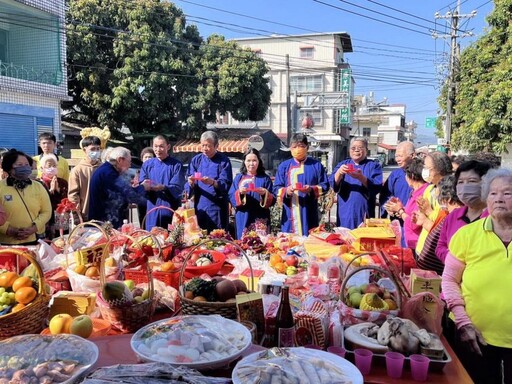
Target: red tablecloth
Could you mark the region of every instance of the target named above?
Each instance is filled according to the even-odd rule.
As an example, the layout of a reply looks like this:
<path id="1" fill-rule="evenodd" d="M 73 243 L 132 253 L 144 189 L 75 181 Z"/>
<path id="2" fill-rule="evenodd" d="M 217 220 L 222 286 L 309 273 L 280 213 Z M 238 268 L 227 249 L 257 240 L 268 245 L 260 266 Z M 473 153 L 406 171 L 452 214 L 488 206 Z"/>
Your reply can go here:
<path id="1" fill-rule="evenodd" d="M 119 364 L 132 364 L 137 363 L 137 358 L 130 346 L 131 334 L 122 334 L 120 335 L 112 335 L 89 339 L 99 347 L 99 358 L 94 367 L 95 368 Z M 445 366 L 443 371 L 434 372 L 430 372 L 427 381 L 431 383 L 442 384 L 457 384 L 474 383 L 471 379 L 453 351 L 447 342 L 443 340 L 448 354 L 452 357 L 452 361 Z M 376 363 L 372 365 L 371 373 L 365 376 L 365 383 L 382 384 L 393 383 L 417 383 L 411 379 L 410 369 L 404 367 L 404 373 L 401 379 L 392 379 L 387 376 L 386 371 L 385 363 Z M 205 374 L 213 376 L 230 377 L 234 362 L 230 367 L 212 372 L 205 372 Z M 257 345 L 253 345 L 242 355 L 245 356 L 264 348 Z"/>

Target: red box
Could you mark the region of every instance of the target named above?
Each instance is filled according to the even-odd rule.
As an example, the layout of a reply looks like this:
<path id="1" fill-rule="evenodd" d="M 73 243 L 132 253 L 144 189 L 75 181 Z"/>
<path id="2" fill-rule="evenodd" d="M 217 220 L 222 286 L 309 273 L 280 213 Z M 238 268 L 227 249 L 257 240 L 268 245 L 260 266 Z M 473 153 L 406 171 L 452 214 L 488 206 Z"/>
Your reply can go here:
<path id="1" fill-rule="evenodd" d="M 14 253 L 2 253 L 0 256 L 0 269 L 4 269 L 15 272 L 19 274 L 31 263 L 27 259 Z M 22 247 L 0 247 L 1 250 L 11 248 L 21 251 L 28 251 L 28 248 Z"/>
<path id="2" fill-rule="evenodd" d="M 180 270 L 179 270 L 165 272 L 161 271 L 156 271 L 152 272 L 152 276 L 156 279 L 163 282 L 167 285 L 177 289 L 179 288 L 179 282 Z M 125 276 L 125 280 L 134 280 L 135 284 L 144 283 L 148 283 L 148 277 L 146 271 L 141 269 L 125 269 L 124 272 Z"/>

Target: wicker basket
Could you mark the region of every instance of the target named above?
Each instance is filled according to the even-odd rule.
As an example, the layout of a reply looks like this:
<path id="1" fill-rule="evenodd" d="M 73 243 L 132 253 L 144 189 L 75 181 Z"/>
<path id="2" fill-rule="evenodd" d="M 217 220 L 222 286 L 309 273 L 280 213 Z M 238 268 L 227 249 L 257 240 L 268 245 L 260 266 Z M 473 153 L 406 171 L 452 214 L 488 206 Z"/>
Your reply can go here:
<path id="1" fill-rule="evenodd" d="M 160 255 L 163 261 L 167 261 L 173 258 L 174 245 L 171 243 L 163 243 L 165 244 L 161 244 L 161 253 Z M 151 213 L 158 210 L 166 210 L 171 212 L 175 215 L 177 215 L 180 217 L 172 208 L 164 206 L 156 206 L 146 212 L 146 214 L 143 219 L 141 225 L 142 228 L 145 228 L 145 224 L 147 216 Z"/>
<path id="2" fill-rule="evenodd" d="M 379 324 L 383 323 L 388 316 L 398 316 L 399 313 L 402 307 L 402 296 L 399 289 L 399 285 L 396 281 L 394 276 L 389 271 L 377 266 L 370 265 L 356 268 L 349 272 L 347 272 L 351 264 L 356 258 L 364 256 L 363 253 L 352 260 L 347 266 L 342 284 L 340 290 L 340 299 L 339 306 L 342 322 L 345 325 L 350 325 L 365 322 L 373 322 Z M 370 271 L 377 272 L 381 275 L 389 277 L 394 284 L 397 292 L 392 296 L 397 305 L 398 309 L 394 310 L 373 311 L 360 309 L 351 307 L 347 304 L 349 298 L 346 291 L 347 284 L 351 277 L 362 271 Z"/>
<path id="3" fill-rule="evenodd" d="M 181 304 L 182 313 L 186 315 L 220 315 L 229 319 L 237 319 L 237 308 L 235 302 L 206 302 L 196 301 L 189 299 L 184 296 L 185 286 L 183 279 L 187 262 L 194 252 L 197 249 L 203 245 L 208 243 L 212 240 L 206 240 L 191 248 L 191 249 L 185 258 L 180 273 L 179 285 L 180 289 L 178 291 Z M 253 271 L 250 260 L 244 250 L 239 245 L 232 241 L 227 239 L 216 239 L 216 240 L 233 246 L 238 249 L 248 262 L 251 274 L 251 291 L 254 291 L 254 278 Z"/>
<path id="4" fill-rule="evenodd" d="M 150 268 L 146 261 L 145 266 L 146 273 L 148 277 L 148 283 L 149 295 L 148 299 L 139 303 L 133 304 L 131 306 L 117 307 L 112 308 L 103 298 L 101 292 L 98 294 L 97 301 L 102 317 L 114 327 L 124 333 L 132 333 L 149 323 L 156 309 L 156 302 L 154 294 L 154 286 Z M 102 287 L 106 283 L 105 268 L 105 254 L 103 254 L 100 261 L 100 283 Z"/>
<path id="5" fill-rule="evenodd" d="M 46 291 L 46 285 L 43 272 L 39 264 L 35 255 L 29 251 L 23 251 L 15 249 L 5 249 L 0 251 L 0 255 L 9 253 L 18 255 L 29 261 L 35 268 L 38 275 L 38 295 L 33 301 L 24 308 L 16 312 L 0 316 L 0 338 L 7 338 L 18 335 L 32 333 L 38 333 L 44 329 L 46 320 L 48 319 L 50 296 Z"/>
<path id="6" fill-rule="evenodd" d="M 68 259 L 69 255 L 68 251 L 70 247 L 72 238 L 80 228 L 90 227 L 94 227 L 100 231 L 105 239 L 105 242 L 94 246 L 80 249 L 73 252 L 74 257 L 76 264 L 80 265 L 95 264 L 99 264 L 100 259 L 104 253 L 108 251 L 110 244 L 109 239 L 109 235 L 105 229 L 101 226 L 101 222 L 93 221 L 80 223 L 72 230 L 66 240 L 66 245 L 64 249 L 66 253 L 66 263 L 69 268 L 69 261 Z"/>

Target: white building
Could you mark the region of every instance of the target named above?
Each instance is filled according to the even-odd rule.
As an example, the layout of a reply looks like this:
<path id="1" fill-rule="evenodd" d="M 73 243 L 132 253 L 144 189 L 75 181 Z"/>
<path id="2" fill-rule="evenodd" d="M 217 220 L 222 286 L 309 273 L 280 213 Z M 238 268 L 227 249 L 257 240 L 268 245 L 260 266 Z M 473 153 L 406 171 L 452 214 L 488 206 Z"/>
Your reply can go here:
<path id="1" fill-rule="evenodd" d="M 65 0 L 0 0 L 0 147 L 16 148 L 32 155 L 37 154 L 37 138 L 40 133 L 45 131 L 54 133 L 58 139 L 62 139 L 60 129 L 60 101 L 68 98 L 66 61 L 65 8 Z"/>
<path id="2" fill-rule="evenodd" d="M 406 106 L 403 104 L 389 104 L 385 98 L 380 102 L 375 102 L 373 92 L 370 92 L 368 96 L 355 96 L 354 100 L 355 110 L 353 117 L 353 125 L 351 136 L 363 136 L 367 138 L 369 142 L 369 157 L 376 157 L 381 154 L 386 156 L 387 161 L 393 163 L 396 146 L 400 141 L 414 141 L 416 137 L 415 130 L 417 125 L 414 121 L 406 122 Z"/>
<path id="3" fill-rule="evenodd" d="M 347 157 L 347 144 L 350 136 L 351 114 L 350 104 L 353 93 L 353 82 L 349 66 L 344 59 L 345 53 L 352 52 L 352 45 L 350 35 L 344 32 L 335 32 L 288 36 L 276 36 L 236 39 L 241 46 L 249 48 L 260 55 L 270 66 L 269 85 L 272 91 L 271 105 L 265 119 L 256 123 L 261 128 L 271 128 L 285 143 L 292 133 L 303 129 L 310 137 L 312 154 L 322 160 L 329 172 L 338 161 Z M 291 124 L 292 131 L 288 131 L 287 96 L 290 96 Z M 223 119 L 227 127 L 234 125 L 240 126 L 240 123 L 228 116 Z M 314 123 L 312 128 L 310 124 L 311 118 Z M 288 94 L 288 84 L 291 89 Z M 287 54 L 289 59 L 287 64 Z"/>

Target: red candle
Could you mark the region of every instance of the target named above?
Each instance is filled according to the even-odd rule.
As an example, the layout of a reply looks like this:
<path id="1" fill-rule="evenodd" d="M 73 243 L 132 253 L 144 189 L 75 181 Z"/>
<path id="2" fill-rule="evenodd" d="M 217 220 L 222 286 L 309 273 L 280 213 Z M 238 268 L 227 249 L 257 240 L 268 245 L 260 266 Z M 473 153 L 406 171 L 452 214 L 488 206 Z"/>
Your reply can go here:
<path id="1" fill-rule="evenodd" d="M 295 185 L 295 189 L 301 189 L 303 188 L 303 184 L 299 182 L 298 181 Z"/>

